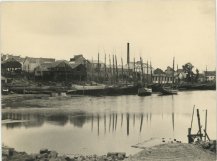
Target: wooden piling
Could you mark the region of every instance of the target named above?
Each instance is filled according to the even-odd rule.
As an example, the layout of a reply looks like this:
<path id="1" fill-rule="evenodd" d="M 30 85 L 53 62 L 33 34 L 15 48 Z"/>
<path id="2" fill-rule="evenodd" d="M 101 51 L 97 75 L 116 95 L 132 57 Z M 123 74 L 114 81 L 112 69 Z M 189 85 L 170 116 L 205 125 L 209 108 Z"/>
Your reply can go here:
<path id="1" fill-rule="evenodd" d="M 207 138 L 210 142 L 210 139 L 206 131 L 204 129 L 205 137 L 207 137 Z"/>
<path id="2" fill-rule="evenodd" d="M 193 140 L 191 136 L 191 128 L 188 128 L 188 143 L 192 143 L 193 141 Z"/>
<path id="3" fill-rule="evenodd" d="M 206 134 L 207 128 L 207 110 L 206 108 L 205 117 L 205 130 L 204 128 L 205 134 Z M 206 136 L 208 136 L 208 135 L 205 135 L 205 142 L 206 140 Z"/>
<path id="4" fill-rule="evenodd" d="M 194 111 L 195 106 L 194 104 L 193 110 L 191 122 L 191 130 L 192 128 L 193 121 Z"/>
<path id="5" fill-rule="evenodd" d="M 200 122 L 200 118 L 199 109 L 197 109 L 197 113 L 198 121 L 199 133 L 201 141 L 202 139 L 201 126 Z"/>

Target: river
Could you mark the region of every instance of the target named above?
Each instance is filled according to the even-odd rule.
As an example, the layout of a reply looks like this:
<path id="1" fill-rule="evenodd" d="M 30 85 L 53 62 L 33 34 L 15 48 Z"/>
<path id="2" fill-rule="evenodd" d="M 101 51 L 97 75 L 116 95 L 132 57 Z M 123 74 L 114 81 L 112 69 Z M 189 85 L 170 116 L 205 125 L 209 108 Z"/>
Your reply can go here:
<path id="1" fill-rule="evenodd" d="M 89 96 L 69 97 L 55 97 L 28 95 L 10 95 L 2 97 L 2 144 L 15 148 L 18 151 L 25 151 L 29 153 L 35 153 L 43 148 L 47 148 L 51 150 L 55 150 L 62 154 L 85 154 L 96 154 L 100 155 L 109 152 L 125 152 L 129 155 L 138 152 L 139 150 L 131 147 L 131 146 L 142 142 L 151 138 L 174 138 L 183 142 L 187 142 L 187 133 L 191 123 L 192 112 L 194 104 L 200 111 L 200 118 L 203 130 L 205 123 L 205 111 L 207 108 L 207 133 L 211 139 L 216 139 L 216 91 L 182 91 L 178 95 L 170 96 L 160 96 L 154 93 L 152 96 L 140 97 L 135 95 L 123 96 L 116 96 L 94 97 Z M 192 133 L 197 133 L 198 129 L 198 124 L 195 110 Z"/>

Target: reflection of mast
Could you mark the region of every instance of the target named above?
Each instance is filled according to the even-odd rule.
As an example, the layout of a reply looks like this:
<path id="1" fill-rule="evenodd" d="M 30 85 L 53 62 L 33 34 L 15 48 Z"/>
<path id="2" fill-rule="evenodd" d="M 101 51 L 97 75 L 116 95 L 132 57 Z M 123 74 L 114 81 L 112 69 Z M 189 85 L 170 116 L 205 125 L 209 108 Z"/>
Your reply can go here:
<path id="1" fill-rule="evenodd" d="M 134 112 L 133 119 L 133 127 L 135 127 L 135 114 Z"/>
<path id="2" fill-rule="evenodd" d="M 98 137 L 99 135 L 99 115 L 98 113 L 97 118 L 98 130 Z"/>
<path id="3" fill-rule="evenodd" d="M 175 127 L 174 122 L 174 103 L 173 94 L 172 96 L 172 119 L 173 133 L 174 136 L 174 125 Z"/>
<path id="4" fill-rule="evenodd" d="M 91 122 L 91 133 L 93 130 L 93 120 L 94 118 L 92 113 Z"/>
<path id="5" fill-rule="evenodd" d="M 121 115 L 121 128 L 123 124 L 123 112 Z"/>
<path id="6" fill-rule="evenodd" d="M 106 133 L 106 114 L 104 114 L 104 133 Z"/>
<path id="7" fill-rule="evenodd" d="M 109 131 L 110 133 L 111 123 L 111 115 L 110 113 L 109 122 Z"/>
<path id="8" fill-rule="evenodd" d="M 113 112 L 112 119 L 112 131 L 114 131 L 114 127 L 115 119 L 114 121 L 115 117 L 114 119 L 114 114 Z"/>
<path id="9" fill-rule="evenodd" d="M 142 131 L 143 119 L 143 114 L 142 112 L 141 116 L 140 129 L 140 133 Z"/>
<path id="10" fill-rule="evenodd" d="M 117 114 L 116 112 L 115 124 L 115 130 L 116 132 L 117 122 Z"/>
<path id="11" fill-rule="evenodd" d="M 127 113 L 127 137 L 129 134 L 129 113 Z"/>

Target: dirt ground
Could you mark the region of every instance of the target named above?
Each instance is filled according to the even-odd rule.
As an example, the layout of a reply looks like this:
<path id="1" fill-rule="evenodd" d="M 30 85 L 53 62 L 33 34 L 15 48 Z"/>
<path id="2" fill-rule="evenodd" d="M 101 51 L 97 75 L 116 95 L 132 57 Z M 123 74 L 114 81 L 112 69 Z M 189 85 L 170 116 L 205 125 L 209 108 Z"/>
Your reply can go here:
<path id="1" fill-rule="evenodd" d="M 164 144 L 158 145 L 151 147 L 142 147 L 145 149 L 140 152 L 134 155 L 129 157 L 130 158 L 125 159 L 125 161 L 215 161 L 216 159 L 216 153 L 212 152 L 208 150 L 203 149 L 203 148 L 196 145 L 184 143 L 168 143 Z"/>

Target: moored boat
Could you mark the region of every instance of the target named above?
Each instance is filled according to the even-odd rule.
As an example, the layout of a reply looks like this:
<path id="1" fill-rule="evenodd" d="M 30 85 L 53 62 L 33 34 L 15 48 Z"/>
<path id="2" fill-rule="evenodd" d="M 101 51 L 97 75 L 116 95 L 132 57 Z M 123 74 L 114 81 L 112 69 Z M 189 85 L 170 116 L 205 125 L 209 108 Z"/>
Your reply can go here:
<path id="1" fill-rule="evenodd" d="M 178 94 L 178 90 L 174 88 L 174 70 L 175 58 L 173 58 L 173 66 L 172 81 L 172 85 L 167 87 L 163 86 L 164 87 L 161 87 L 160 91 L 162 95 L 173 95 Z"/>
<path id="2" fill-rule="evenodd" d="M 144 87 L 143 88 L 139 88 L 138 91 L 138 96 L 150 96 L 152 93 L 152 89 Z"/>
<path id="3" fill-rule="evenodd" d="M 164 95 L 174 95 L 178 93 L 178 90 L 174 89 L 170 87 L 162 87 L 161 90 L 161 94 Z"/>
<path id="4" fill-rule="evenodd" d="M 104 95 L 106 91 L 105 88 L 106 90 L 106 85 L 96 84 L 98 85 L 72 85 L 72 89 L 75 89 L 70 92 L 71 94 L 86 95 Z"/>

